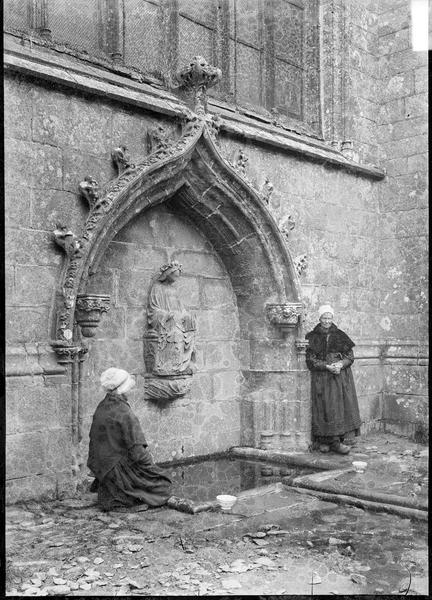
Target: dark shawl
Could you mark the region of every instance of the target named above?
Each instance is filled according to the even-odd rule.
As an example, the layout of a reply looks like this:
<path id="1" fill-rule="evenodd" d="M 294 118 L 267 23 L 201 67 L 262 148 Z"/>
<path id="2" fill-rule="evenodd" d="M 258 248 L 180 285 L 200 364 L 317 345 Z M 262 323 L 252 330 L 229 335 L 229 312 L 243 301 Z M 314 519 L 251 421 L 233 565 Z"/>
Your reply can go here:
<path id="1" fill-rule="evenodd" d="M 339 353 L 344 354 L 349 352 L 355 345 L 348 335 L 333 324 L 326 331 L 322 327 L 319 323 L 314 329 L 305 336 L 309 343 L 308 349 L 320 360 L 325 360 L 328 354 L 335 354 Z"/>
<path id="2" fill-rule="evenodd" d="M 98 480 L 102 480 L 107 473 L 123 459 L 128 458 L 128 453 L 135 445 L 147 446 L 145 438 L 138 419 L 132 410 L 124 395 L 108 393 L 98 406 L 94 414 L 90 432 L 89 458 L 87 464 Z"/>

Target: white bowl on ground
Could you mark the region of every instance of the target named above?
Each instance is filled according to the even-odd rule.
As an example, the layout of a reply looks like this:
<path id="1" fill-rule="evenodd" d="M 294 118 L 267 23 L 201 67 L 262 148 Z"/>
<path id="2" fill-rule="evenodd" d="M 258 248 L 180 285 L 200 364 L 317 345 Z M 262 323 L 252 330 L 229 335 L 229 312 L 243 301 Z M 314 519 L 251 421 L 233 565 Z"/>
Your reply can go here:
<path id="1" fill-rule="evenodd" d="M 361 473 L 363 473 L 365 470 L 367 466 L 367 462 L 365 461 L 353 461 L 352 464 L 356 472 Z"/>
<path id="2" fill-rule="evenodd" d="M 233 507 L 237 500 L 237 496 L 227 495 L 219 495 L 215 497 L 223 510 L 229 510 Z"/>

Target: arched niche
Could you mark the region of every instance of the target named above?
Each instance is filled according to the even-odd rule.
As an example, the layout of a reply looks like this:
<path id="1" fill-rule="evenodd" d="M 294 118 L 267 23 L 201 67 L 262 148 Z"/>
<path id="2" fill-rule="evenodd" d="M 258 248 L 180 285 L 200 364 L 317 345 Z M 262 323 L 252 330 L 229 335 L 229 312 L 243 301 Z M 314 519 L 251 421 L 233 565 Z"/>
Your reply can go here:
<path id="1" fill-rule="evenodd" d="M 67 257 L 56 309 L 54 348 L 62 362 L 77 362 L 86 352 L 83 342 L 82 312 L 95 312 L 99 301 L 101 312 L 109 308 L 102 288 L 99 297 L 87 293 L 89 282 L 97 271 L 109 244 L 124 227 L 139 215 L 160 204 L 164 204 L 174 213 L 185 215 L 206 237 L 224 264 L 237 299 L 240 328 L 242 377 L 241 406 L 241 444 L 258 445 L 263 431 L 275 448 L 305 447 L 309 439 L 308 395 L 302 356 L 295 343 L 301 327 L 302 307 L 298 277 L 288 247 L 262 197 L 236 168 L 220 154 L 214 132 L 206 119 L 194 117 L 177 143 L 158 149 L 138 164 L 130 166 L 100 194 L 92 198 L 90 211 L 82 237 L 67 246 Z"/>

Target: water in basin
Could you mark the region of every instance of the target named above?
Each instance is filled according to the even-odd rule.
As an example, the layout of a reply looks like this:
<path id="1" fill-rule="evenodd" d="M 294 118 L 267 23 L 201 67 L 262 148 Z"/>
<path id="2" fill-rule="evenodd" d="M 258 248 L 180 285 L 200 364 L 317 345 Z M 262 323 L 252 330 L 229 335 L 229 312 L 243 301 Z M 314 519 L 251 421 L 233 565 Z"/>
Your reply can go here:
<path id="1" fill-rule="evenodd" d="M 289 476 L 293 477 L 312 473 L 317 471 L 311 469 L 294 466 L 275 464 L 259 461 L 243 460 L 235 458 L 229 458 L 225 456 L 220 458 L 204 459 L 198 462 L 166 463 L 161 465 L 173 481 L 172 494 L 176 496 L 198 502 L 214 501 L 219 494 L 228 494 L 235 495 L 243 491 L 281 481 L 282 477 Z"/>

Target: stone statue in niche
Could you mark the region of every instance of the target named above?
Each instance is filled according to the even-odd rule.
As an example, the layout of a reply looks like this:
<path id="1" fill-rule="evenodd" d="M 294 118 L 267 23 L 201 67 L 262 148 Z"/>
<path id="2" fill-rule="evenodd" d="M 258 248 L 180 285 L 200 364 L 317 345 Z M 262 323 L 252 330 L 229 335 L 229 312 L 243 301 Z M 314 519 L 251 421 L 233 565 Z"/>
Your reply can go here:
<path id="1" fill-rule="evenodd" d="M 147 328 L 144 353 L 146 368 L 151 377 L 147 384 L 146 397 L 156 399 L 167 399 L 184 395 L 190 387 L 190 381 L 185 380 L 195 372 L 195 336 L 196 328 L 195 317 L 185 309 L 178 295 L 176 283 L 181 274 L 182 266 L 176 260 L 161 267 L 160 273 L 153 283 L 149 292 L 147 310 Z"/>

